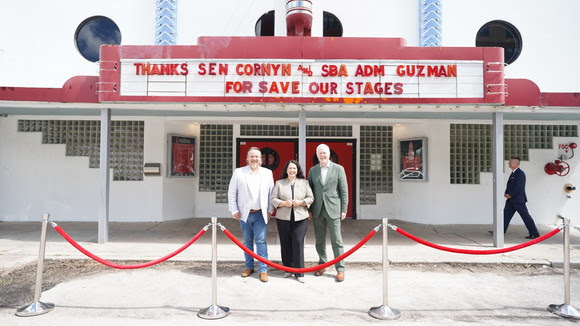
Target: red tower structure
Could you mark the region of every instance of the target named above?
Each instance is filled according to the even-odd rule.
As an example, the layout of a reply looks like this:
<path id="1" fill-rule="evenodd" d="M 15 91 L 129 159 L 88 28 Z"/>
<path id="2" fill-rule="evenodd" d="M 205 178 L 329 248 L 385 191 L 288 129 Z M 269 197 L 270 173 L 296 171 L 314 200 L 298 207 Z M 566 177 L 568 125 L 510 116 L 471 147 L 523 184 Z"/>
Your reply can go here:
<path id="1" fill-rule="evenodd" d="M 288 0 L 286 3 L 286 16 L 287 32 L 287 36 L 311 36 L 312 18 L 312 1 L 308 0 Z"/>

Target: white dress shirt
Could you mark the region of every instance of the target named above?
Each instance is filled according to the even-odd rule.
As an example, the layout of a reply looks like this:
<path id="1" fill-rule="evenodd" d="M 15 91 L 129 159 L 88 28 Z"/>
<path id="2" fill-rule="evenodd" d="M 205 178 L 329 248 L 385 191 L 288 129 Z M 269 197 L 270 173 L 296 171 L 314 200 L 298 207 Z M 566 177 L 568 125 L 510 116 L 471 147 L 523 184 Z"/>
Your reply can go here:
<path id="1" fill-rule="evenodd" d="M 259 174 L 256 170 L 256 172 L 251 171 L 251 172 L 248 179 L 247 178 L 248 183 L 248 187 L 249 187 L 252 198 L 252 205 L 250 206 L 252 210 L 259 210 L 260 208 L 260 187 L 261 179 Z"/>
<path id="2" fill-rule="evenodd" d="M 326 183 L 326 179 L 331 162 L 329 161 L 326 167 L 322 167 L 321 165 L 321 180 L 323 185 L 327 184 Z"/>

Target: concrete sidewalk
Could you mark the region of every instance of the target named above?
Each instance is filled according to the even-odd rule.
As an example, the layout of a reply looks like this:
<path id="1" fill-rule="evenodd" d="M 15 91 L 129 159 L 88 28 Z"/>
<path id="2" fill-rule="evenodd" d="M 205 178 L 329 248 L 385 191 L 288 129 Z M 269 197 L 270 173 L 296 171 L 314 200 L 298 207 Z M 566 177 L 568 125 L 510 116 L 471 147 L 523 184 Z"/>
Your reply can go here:
<path id="1" fill-rule="evenodd" d="M 84 274 L 65 281 L 42 293 L 41 301 L 55 303 L 57 308 L 48 314 L 24 318 L 15 316 L 16 307 L 0 307 L 0 324 L 5 325 L 128 325 L 180 325 L 184 324 L 213 325 L 355 325 L 392 322 L 378 320 L 368 315 L 368 308 L 381 304 L 383 278 L 381 264 L 363 264 L 359 262 L 381 263 L 382 253 L 382 233 L 378 233 L 365 245 L 347 259 L 346 282 L 335 283 L 332 267 L 322 278 L 307 273 L 304 284 L 283 277 L 281 271 L 270 269 L 270 282 L 262 283 L 255 276 L 242 279 L 239 275 L 243 267 L 243 252 L 218 229 L 218 303 L 231 309 L 231 315 L 216 322 L 197 318 L 197 312 L 211 303 L 211 275 L 208 263 L 191 264 L 211 260 L 211 231 L 207 233 L 189 248 L 171 260 L 188 261 L 188 267 L 177 264 L 161 264 L 151 268 L 123 271 L 109 269 L 104 272 Z M 401 310 L 402 317 L 393 323 L 400 325 L 568 325 L 570 321 L 546 311 L 548 304 L 562 304 L 562 275 L 560 270 L 545 267 L 550 264 L 558 266 L 562 260 L 562 234 L 522 250 L 496 255 L 467 255 L 450 253 L 422 246 L 389 229 L 389 258 L 395 263 L 389 273 L 389 306 Z M 109 243 L 97 244 L 97 223 L 58 223 L 64 230 L 89 251 L 107 260 L 152 260 L 173 252 L 209 223 L 209 218 L 159 223 L 111 223 Z M 15 223 L 1 222 L 0 227 L 0 281 L 7 271 L 37 261 L 41 223 Z M 488 225 L 445 225 L 431 226 L 391 220 L 391 223 L 412 234 L 439 245 L 479 250 L 493 249 Z M 89 259 L 67 242 L 49 226 L 46 259 Z M 382 221 L 347 221 L 342 225 L 346 251 L 350 249 Z M 271 223 L 268 237 L 270 260 L 280 262 L 280 251 L 276 225 Z M 513 225 L 506 237 L 506 247 L 525 242 L 525 226 Z M 313 231 L 310 224 L 305 249 L 307 266 L 317 263 Z M 571 260 L 578 262 L 579 232 L 572 230 Z M 239 223 L 231 219 L 219 219 L 232 233 L 241 240 Z M 573 281 L 571 287 L 574 304 L 580 291 L 580 283 Z M 466 268 L 439 264 L 444 262 L 474 263 Z M 555 228 L 548 226 L 539 226 L 543 235 Z M 572 270 L 572 278 L 577 281 L 580 271 Z M 492 265 L 497 263 L 515 263 L 524 265 Z M 408 262 L 422 264 L 404 266 Z M 527 264 L 540 266 L 528 268 Z"/>
<path id="2" fill-rule="evenodd" d="M 74 239 L 91 252 L 106 260 L 152 260 L 169 254 L 185 243 L 210 222 L 209 217 L 157 223 L 110 223 L 109 241 L 105 244 L 97 244 L 97 222 L 56 222 Z M 389 259 L 394 263 L 441 263 L 450 262 L 473 263 L 509 263 L 561 265 L 563 259 L 562 232 L 547 240 L 524 249 L 502 254 L 486 255 L 469 255 L 452 253 L 438 250 L 419 244 L 389 229 Z M 457 248 L 480 250 L 494 249 L 489 225 L 426 225 L 394 220 L 388 222 L 414 235 L 436 244 Z M 0 271 L 7 271 L 37 260 L 41 226 L 40 222 L 0 222 Z M 47 233 L 46 259 L 89 259 L 63 239 L 49 224 Z M 381 224 L 381 220 L 345 220 L 342 228 L 345 250 L 349 250 L 368 234 L 372 229 Z M 195 244 L 171 259 L 181 261 L 211 261 L 211 228 Z M 346 262 L 382 262 L 382 231 L 379 231 L 369 242 L 348 258 Z M 243 262 L 243 252 L 218 229 L 218 261 Z M 268 241 L 269 259 L 280 262 L 280 250 L 276 222 L 269 223 Z M 527 231 L 523 225 L 511 225 L 505 239 L 505 247 L 526 242 Z M 306 237 L 305 260 L 312 266 L 318 259 L 314 245 L 314 235 L 311 223 Z M 580 248 L 580 232 L 571 229 L 571 260 L 574 267 L 580 263 L 580 256 L 576 253 Z M 229 218 L 219 218 L 219 222 L 241 240 L 240 223 Z M 542 235 L 552 230 L 557 226 L 539 225 L 539 229 Z M 332 255 L 330 245 L 328 240 L 328 253 Z"/>

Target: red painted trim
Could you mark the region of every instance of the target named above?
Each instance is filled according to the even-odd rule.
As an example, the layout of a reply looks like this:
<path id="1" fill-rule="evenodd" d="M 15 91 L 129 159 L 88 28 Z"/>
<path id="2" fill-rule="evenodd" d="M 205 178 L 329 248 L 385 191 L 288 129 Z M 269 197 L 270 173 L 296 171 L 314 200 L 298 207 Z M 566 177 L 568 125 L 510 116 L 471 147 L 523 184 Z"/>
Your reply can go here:
<path id="1" fill-rule="evenodd" d="M 506 105 L 515 106 L 540 106 L 540 95 L 541 93 L 538 86 L 533 82 L 529 80 L 525 79 L 506 79 L 507 89 L 508 95 L 506 98 Z"/>
<path id="2" fill-rule="evenodd" d="M 392 104 L 408 104 L 409 102 L 421 104 L 428 104 L 432 103 L 437 104 L 458 104 L 475 103 L 483 99 L 477 98 L 384 98 L 321 98 L 261 97 L 206 97 L 164 96 L 120 96 L 120 100 L 124 102 L 158 102 L 165 103 L 169 102 L 190 103 L 236 103 L 247 104 L 276 103 L 309 104 L 313 103 L 320 104 L 381 104 L 385 105 Z"/>
<path id="3" fill-rule="evenodd" d="M 550 106 L 557 107 L 555 106 L 570 107 L 576 107 L 580 108 L 580 93 L 576 92 L 572 93 L 553 93 L 541 93 L 541 100 L 542 106 Z"/>
<path id="4" fill-rule="evenodd" d="M 503 48 L 462 48 L 406 47 L 403 38 L 332 38 L 310 37 L 201 37 L 195 46 L 101 46 L 100 76 L 82 76 L 72 77 L 60 88 L 0 87 L 0 101 L 23 101 L 81 103 L 97 103 L 106 101 L 127 102 L 145 101 L 150 102 L 180 102 L 189 103 L 204 102 L 243 103 L 254 104 L 258 103 L 381 104 L 453 104 L 480 103 L 515 106 L 553 106 L 580 107 L 580 93 L 541 93 L 537 85 L 530 80 L 522 79 L 503 79 Z M 118 66 L 120 59 L 167 59 L 165 58 L 181 59 L 196 58 L 219 59 L 243 58 L 252 59 L 342 59 L 375 60 L 379 59 L 402 60 L 483 60 L 485 65 L 484 78 L 486 87 L 484 99 L 398 98 L 335 99 L 325 98 L 286 98 L 208 97 L 138 97 L 118 96 L 120 77 Z M 501 84 L 507 84 L 508 97 L 501 92 L 507 89 Z"/>
<path id="5" fill-rule="evenodd" d="M 580 107 L 580 93 L 576 92 L 572 93 L 560 93 L 548 92 L 544 93 L 540 92 L 539 87 L 532 81 L 525 79 L 506 79 L 506 83 L 508 86 L 508 95 L 506 99 L 506 105 L 515 106 L 531 106 L 554 107 Z"/>
<path id="6" fill-rule="evenodd" d="M 415 60 L 482 60 L 499 59 L 503 57 L 502 48 L 465 47 L 406 47 L 404 38 L 345 38 L 323 37 L 199 37 L 198 45 L 188 46 L 102 46 L 101 51 L 101 57 L 103 61 L 109 61 L 117 59 L 186 59 L 190 58 L 223 59 L 306 59 L 347 59 L 362 60 L 366 59 Z"/>
<path id="7" fill-rule="evenodd" d="M 97 76 L 75 76 L 66 81 L 62 88 L 39 88 L 17 87 L 0 87 L 0 101 L 22 101 L 45 102 L 78 103 L 98 103 L 98 99 L 96 90 L 99 79 Z"/>

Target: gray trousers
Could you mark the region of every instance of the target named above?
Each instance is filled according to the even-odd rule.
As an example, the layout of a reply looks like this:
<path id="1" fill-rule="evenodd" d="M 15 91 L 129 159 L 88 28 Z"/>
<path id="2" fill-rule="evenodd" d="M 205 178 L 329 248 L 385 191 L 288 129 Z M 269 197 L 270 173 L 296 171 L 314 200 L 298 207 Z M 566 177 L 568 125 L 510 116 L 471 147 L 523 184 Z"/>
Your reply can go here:
<path id="1" fill-rule="evenodd" d="M 335 258 L 343 254 L 344 250 L 343 242 L 341 234 L 341 222 L 340 217 L 334 219 L 329 216 L 324 206 L 323 205 L 320 215 L 317 217 L 313 217 L 313 224 L 315 233 L 316 245 L 315 243 L 316 250 L 319 256 L 319 265 L 328 262 L 326 251 L 326 233 L 328 228 L 330 236 L 333 253 Z M 345 265 L 344 260 L 334 264 L 337 271 L 345 271 Z"/>

